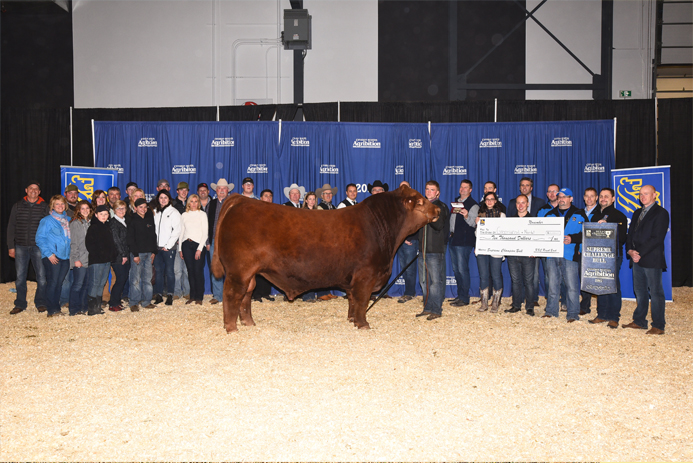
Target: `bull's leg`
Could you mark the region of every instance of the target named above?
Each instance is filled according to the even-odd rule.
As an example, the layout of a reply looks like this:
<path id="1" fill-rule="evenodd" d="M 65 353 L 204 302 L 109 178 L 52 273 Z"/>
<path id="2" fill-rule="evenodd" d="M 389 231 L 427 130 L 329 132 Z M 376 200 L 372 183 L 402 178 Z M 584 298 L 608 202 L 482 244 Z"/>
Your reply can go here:
<path id="1" fill-rule="evenodd" d="M 256 285 L 255 277 L 253 276 L 247 284 L 244 289 L 245 293 L 242 299 L 241 306 L 240 314 L 241 322 L 244 326 L 256 326 L 252 318 L 251 305 L 251 300 L 253 291 Z"/>
<path id="2" fill-rule="evenodd" d="M 244 293 L 244 288 L 234 283 L 235 278 L 229 275 L 228 274 L 224 283 L 223 298 L 224 324 L 227 333 L 237 331 L 237 322 L 240 312 L 241 304 Z"/>
<path id="3" fill-rule="evenodd" d="M 371 292 L 372 285 L 356 285 L 349 296 L 349 321 L 352 321 L 357 328 L 362 329 L 368 329 L 371 327 L 366 320 L 366 312 Z"/>

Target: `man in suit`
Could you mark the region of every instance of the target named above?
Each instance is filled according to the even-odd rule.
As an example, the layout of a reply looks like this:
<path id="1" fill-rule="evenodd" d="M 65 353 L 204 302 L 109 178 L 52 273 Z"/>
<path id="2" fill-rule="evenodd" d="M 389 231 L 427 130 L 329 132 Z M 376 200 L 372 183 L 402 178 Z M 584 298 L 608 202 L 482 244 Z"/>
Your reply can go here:
<path id="1" fill-rule="evenodd" d="M 647 320 L 648 306 L 651 299 L 651 309 L 652 325 L 646 334 L 664 334 L 665 324 L 665 299 L 662 281 L 662 272 L 667 269 L 664 251 L 664 242 L 669 226 L 669 212 L 656 203 L 657 193 L 654 187 L 650 185 L 646 185 L 641 188 L 639 198 L 643 207 L 634 211 L 626 241 L 627 257 L 633 270 L 633 288 L 635 293 L 637 305 L 633 315 L 633 321 L 626 325 L 621 325 L 625 328 L 647 329 L 648 324 Z"/>
<path id="2" fill-rule="evenodd" d="M 525 195 L 529 201 L 528 211 L 534 216 L 536 216 L 538 211 L 546 204 L 544 200 L 538 197 L 534 197 L 532 193 L 533 191 L 533 180 L 528 177 L 523 177 L 520 181 L 519 189 L 521 194 Z M 507 208 L 507 217 L 513 217 L 517 215 L 517 210 L 515 202 L 515 199 L 511 199 Z"/>
<path id="3" fill-rule="evenodd" d="M 300 200 L 305 196 L 305 186 L 298 186 L 295 182 L 288 187 L 284 188 L 284 195 L 290 200 L 282 204 L 289 206 L 297 208 L 301 208 Z"/>

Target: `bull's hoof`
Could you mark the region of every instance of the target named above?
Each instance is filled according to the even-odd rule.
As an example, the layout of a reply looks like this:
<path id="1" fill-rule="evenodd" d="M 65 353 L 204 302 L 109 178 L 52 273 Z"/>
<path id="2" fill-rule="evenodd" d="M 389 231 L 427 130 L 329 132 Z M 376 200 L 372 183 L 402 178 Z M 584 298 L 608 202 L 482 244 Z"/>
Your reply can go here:
<path id="1" fill-rule="evenodd" d="M 348 322 L 354 323 L 354 317 L 348 317 Z"/>
<path id="2" fill-rule="evenodd" d="M 370 329 L 370 325 L 367 323 L 361 326 L 358 326 L 358 329 L 361 330 L 368 330 Z"/>
<path id="3" fill-rule="evenodd" d="M 226 330 L 227 334 L 233 333 L 234 332 L 238 332 L 238 328 L 235 326 L 233 327 L 226 327 Z"/>
<path id="4" fill-rule="evenodd" d="M 254 321 L 252 320 L 247 321 L 245 320 L 241 320 L 242 325 L 247 326 L 254 326 L 256 325 Z"/>

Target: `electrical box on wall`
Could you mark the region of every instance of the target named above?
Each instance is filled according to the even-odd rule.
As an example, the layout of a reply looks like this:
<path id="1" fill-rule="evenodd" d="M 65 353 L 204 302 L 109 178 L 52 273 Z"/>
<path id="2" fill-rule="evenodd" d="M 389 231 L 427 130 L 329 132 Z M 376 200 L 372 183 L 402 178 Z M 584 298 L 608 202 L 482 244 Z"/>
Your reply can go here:
<path id="1" fill-rule="evenodd" d="M 308 13 L 308 9 L 288 9 L 284 11 L 284 30 L 282 33 L 282 40 L 285 50 L 307 50 L 311 49 L 311 17 Z"/>

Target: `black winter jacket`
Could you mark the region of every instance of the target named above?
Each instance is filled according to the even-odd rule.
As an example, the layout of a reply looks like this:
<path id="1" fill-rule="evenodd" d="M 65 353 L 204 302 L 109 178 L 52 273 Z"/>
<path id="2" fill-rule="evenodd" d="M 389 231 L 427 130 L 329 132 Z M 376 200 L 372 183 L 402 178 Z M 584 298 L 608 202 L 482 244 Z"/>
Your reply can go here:
<path id="1" fill-rule="evenodd" d="M 48 215 L 49 211 L 47 202 L 40 197 L 35 203 L 29 202 L 25 197 L 13 205 L 11 212 L 7 228 L 7 241 L 8 249 L 13 249 L 17 246 L 35 246 L 35 236 L 41 219 Z"/>
<path id="2" fill-rule="evenodd" d="M 148 209 L 144 217 L 136 213 L 131 215 L 127 223 L 127 241 L 130 252 L 135 256 L 141 253 L 152 253 L 156 254 L 158 250 L 157 239 L 153 213 Z"/>
<path id="3" fill-rule="evenodd" d="M 94 216 L 87 231 L 85 242 L 89 255 L 89 265 L 111 263 L 117 257 L 118 253 L 111 230 L 109 222 L 102 223 L 96 216 Z"/>

